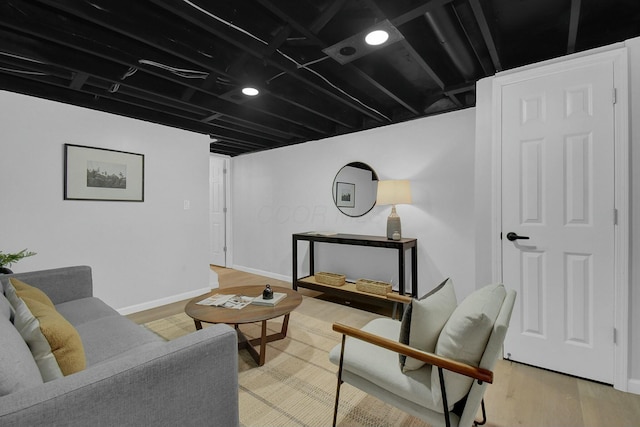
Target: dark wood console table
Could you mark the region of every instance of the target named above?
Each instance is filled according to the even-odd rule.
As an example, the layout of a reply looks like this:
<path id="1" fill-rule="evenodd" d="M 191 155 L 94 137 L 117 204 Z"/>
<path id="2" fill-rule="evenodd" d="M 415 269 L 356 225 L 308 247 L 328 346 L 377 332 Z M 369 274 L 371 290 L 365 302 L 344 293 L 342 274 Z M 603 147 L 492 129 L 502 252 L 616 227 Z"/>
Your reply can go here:
<path id="1" fill-rule="evenodd" d="M 375 236 L 344 234 L 325 235 L 310 233 L 298 233 L 292 235 L 292 256 L 293 260 L 292 277 L 292 284 L 295 291 L 299 286 L 350 300 L 358 300 L 377 305 L 385 305 L 393 302 L 384 296 L 358 291 L 353 283 L 348 283 L 342 286 L 333 286 L 319 283 L 314 280 L 315 266 L 315 258 L 314 251 L 315 243 L 324 243 L 385 248 L 396 249 L 398 258 L 399 288 L 398 294 L 405 295 L 417 296 L 417 238 L 404 238 L 398 241 L 390 240 L 383 236 Z M 298 277 L 298 241 L 309 241 L 309 275 L 301 278 Z M 409 290 L 406 289 L 405 274 L 405 256 L 408 249 L 411 249 L 411 285 Z"/>

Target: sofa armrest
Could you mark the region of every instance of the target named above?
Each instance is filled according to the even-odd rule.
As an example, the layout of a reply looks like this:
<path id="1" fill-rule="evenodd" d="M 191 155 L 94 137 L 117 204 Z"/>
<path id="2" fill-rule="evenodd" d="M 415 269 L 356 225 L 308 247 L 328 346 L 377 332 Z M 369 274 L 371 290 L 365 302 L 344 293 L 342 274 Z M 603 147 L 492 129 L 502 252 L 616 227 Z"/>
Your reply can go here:
<path id="1" fill-rule="evenodd" d="M 32 286 L 39 288 L 51 299 L 54 304 L 59 304 L 67 301 L 94 296 L 93 295 L 92 272 L 90 266 L 74 266 L 60 268 L 12 274 L 3 276 L 2 280 L 7 282 L 9 278 L 14 277 Z"/>
<path id="2" fill-rule="evenodd" d="M 42 426 L 47 425 L 88 426 L 114 425 L 123 426 L 160 425 L 208 425 L 239 426 L 238 397 L 238 361 L 236 332 L 228 325 L 214 325 L 175 340 L 100 364 L 78 373 L 47 383 L 42 386 L 0 397 L 0 426 Z"/>

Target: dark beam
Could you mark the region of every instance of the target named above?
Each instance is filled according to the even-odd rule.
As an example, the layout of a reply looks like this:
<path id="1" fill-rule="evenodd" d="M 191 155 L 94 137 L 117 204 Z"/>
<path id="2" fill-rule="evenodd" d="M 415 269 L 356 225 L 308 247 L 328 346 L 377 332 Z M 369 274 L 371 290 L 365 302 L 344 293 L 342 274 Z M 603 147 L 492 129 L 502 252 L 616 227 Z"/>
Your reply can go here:
<path id="1" fill-rule="evenodd" d="M 75 0 L 37 0 L 40 2 L 51 6 L 102 27 L 130 38 L 138 43 L 146 44 L 161 51 L 165 54 L 175 55 L 209 69 L 215 68 L 209 65 L 214 62 L 200 54 L 187 57 L 176 50 L 176 45 L 170 45 L 161 37 L 157 37 L 157 34 L 147 34 L 139 27 L 138 23 L 149 19 L 149 10 L 141 10 L 142 15 L 136 20 L 132 10 L 127 15 L 129 22 L 120 21 L 112 16 L 105 16 L 100 10 L 90 6 L 86 2 Z M 260 112 L 308 129 L 318 131 L 318 121 L 311 119 L 305 120 L 303 125 L 300 118 L 292 118 L 291 116 L 278 114 L 276 110 L 267 107 L 259 109 Z M 99 40 L 111 40 L 105 44 L 109 46 L 120 45 L 118 51 L 135 52 L 134 44 L 128 42 L 126 46 L 122 45 L 122 39 L 103 32 Z M 177 81 L 186 86 L 192 87 L 202 92 L 206 89 L 191 82 Z M 138 65 L 138 69 L 143 69 L 150 73 L 154 71 L 151 66 L 144 66 Z M 176 62 L 169 57 L 158 61 L 164 63 Z M 105 11 L 118 5 L 111 3 L 104 6 Z M 246 103 L 244 108 L 255 109 L 255 103 L 251 104 Z M 160 73 L 163 77 L 171 79 L 170 72 Z M 207 90 L 207 93 L 217 97 L 221 95 Z M 185 40 L 189 40 L 189 35 L 185 34 Z M 233 80 L 230 75 L 224 75 Z M 161 52 L 154 52 L 155 56 Z M 141 53 L 144 49 L 138 48 Z M 92 34 L 85 37 L 91 38 Z M 144 54 L 138 53 L 138 57 Z M 93 1 L 98 4 L 98 0 Z"/>
<path id="2" fill-rule="evenodd" d="M 445 85 L 443 81 L 439 76 L 430 66 L 407 40 L 403 39 L 400 43 L 402 43 L 404 48 L 406 49 L 411 56 L 418 64 L 429 76 L 442 90 Z"/>
<path id="3" fill-rule="evenodd" d="M 581 0 L 571 0 L 570 20 L 569 25 L 568 37 L 567 48 L 567 54 L 575 53 L 576 49 L 576 43 L 579 26 L 579 21 L 581 9 Z"/>
<path id="4" fill-rule="evenodd" d="M 488 23 L 484 12 L 479 0 L 468 0 L 474 14 L 476 20 L 480 28 L 482 35 L 495 69 L 498 72 L 503 70 L 494 39 L 493 38 L 490 27 Z"/>
<path id="5" fill-rule="evenodd" d="M 300 83 L 307 85 L 323 95 L 379 122 L 384 122 L 383 117 L 342 95 L 324 87 L 301 75 L 298 65 L 283 56 L 264 57 L 264 44 L 240 32 L 230 34 L 228 27 L 222 25 L 219 21 L 196 9 L 189 10 L 184 8 L 184 3 L 180 0 L 150 0 L 155 4 L 164 8 L 177 16 L 219 38 L 229 44 L 248 53 L 262 61 L 287 74 Z"/>
<path id="6" fill-rule="evenodd" d="M 342 8 L 346 0 L 336 0 L 329 4 L 309 27 L 309 32 L 316 34 L 321 31 Z"/>
<path id="7" fill-rule="evenodd" d="M 367 82 L 376 89 L 387 96 L 394 101 L 414 114 L 418 114 L 418 105 L 413 105 L 404 99 L 378 80 L 358 67 L 351 63 L 344 66 L 345 70 L 352 72 L 358 77 Z M 276 6 L 269 0 L 256 0 L 264 7 L 271 12 L 290 25 L 294 29 L 316 44 L 321 49 L 328 47 L 316 34 L 312 32 L 303 24 L 295 20 L 287 13 Z"/>
<path id="8" fill-rule="evenodd" d="M 85 83 L 89 77 L 89 74 L 82 72 L 76 72 L 74 77 L 70 85 L 70 89 L 79 90 L 80 90 Z"/>
<path id="9" fill-rule="evenodd" d="M 101 30 L 94 28 L 83 35 L 79 26 L 75 26 L 72 33 L 64 32 L 65 24 L 47 20 L 41 16 L 36 23 L 28 22 L 22 14 L 18 14 L 4 3 L 0 3 L 0 25 L 15 30 L 14 38 L 23 31 L 29 31 L 28 35 L 42 40 L 24 40 L 7 44 L 15 49 L 19 46 L 30 46 L 29 50 L 14 52 L 46 63 L 56 63 L 60 66 L 71 66 L 73 71 L 86 73 L 104 79 L 114 81 L 115 74 L 121 76 L 129 67 L 138 65 L 136 59 L 125 54 L 132 43 L 122 45 L 122 40 L 113 37 L 106 33 L 100 33 L 98 37 L 107 44 L 102 46 L 90 38 Z M 317 138 L 317 133 L 312 133 L 297 126 L 287 126 L 253 115 L 249 121 L 271 129 L 271 134 L 289 138 L 293 136 L 304 139 Z M 173 103 L 181 102 L 185 109 L 193 109 L 194 102 L 184 103 L 178 94 L 169 95 L 167 91 L 171 87 L 166 84 L 149 84 L 147 79 L 136 78 L 136 87 L 149 96 L 162 96 Z M 236 116 L 241 119 L 247 115 L 247 110 L 233 103 L 217 99 L 217 94 L 210 92 L 205 103 L 201 103 L 198 107 L 210 111 L 224 111 L 226 115 Z M 192 81 L 186 81 L 168 73 L 157 70 L 151 67 L 137 71 L 180 85 L 192 85 Z M 74 49 L 75 53 L 58 47 L 52 43 Z M 278 119 L 282 119 L 271 111 L 265 113 Z M 32 10 L 29 16 L 37 16 L 36 12 Z M 126 80 L 120 85 L 129 85 Z"/>
<path id="10" fill-rule="evenodd" d="M 431 0 L 417 7 L 407 11 L 389 21 L 396 27 L 399 27 L 415 19 L 421 18 L 428 12 L 436 8 L 441 7 L 452 2 L 454 0 Z"/>

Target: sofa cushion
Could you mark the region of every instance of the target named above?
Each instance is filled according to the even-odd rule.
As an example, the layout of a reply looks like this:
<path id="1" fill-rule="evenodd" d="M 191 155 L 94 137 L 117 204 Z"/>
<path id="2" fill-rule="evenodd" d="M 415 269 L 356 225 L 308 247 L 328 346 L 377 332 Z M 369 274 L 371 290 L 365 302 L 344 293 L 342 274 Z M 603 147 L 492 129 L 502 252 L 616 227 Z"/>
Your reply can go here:
<path id="1" fill-rule="evenodd" d="M 442 283 L 422 298 L 418 300 L 414 299 L 407 307 L 403 316 L 399 341 L 417 349 L 432 353 L 435 352 L 437 341 L 442 329 L 457 306 L 457 300 L 451 279 L 446 279 Z M 404 372 L 421 368 L 425 363 L 416 359 L 400 355 L 400 365 Z"/>
<path id="2" fill-rule="evenodd" d="M 77 325 L 77 329 L 83 342 L 86 354 L 87 366 L 90 367 L 119 355 L 125 352 L 151 342 L 165 342 L 162 338 L 142 326 L 136 324 L 126 317 L 119 315 L 114 315 L 100 318 Z"/>
<path id="3" fill-rule="evenodd" d="M 7 318 L 5 319 L 11 320 L 13 317 L 13 313 L 12 308 L 9 302 L 6 297 L 5 298 L 4 292 L 0 292 L 0 317 Z"/>
<path id="4" fill-rule="evenodd" d="M 441 333 L 436 346 L 436 354 L 474 366 L 478 366 L 506 294 L 503 284 L 493 284 L 477 290 L 464 299 L 451 315 Z M 465 396 L 472 384 L 473 379 L 468 377 L 444 370 L 447 400 L 450 407 Z M 434 401 L 441 402 L 442 398 L 439 382 L 438 369 L 433 369 L 431 378 Z"/>
<path id="5" fill-rule="evenodd" d="M 47 304 L 27 297 L 19 298 L 14 287 L 10 284 L 7 288 L 7 296 L 15 311 L 14 325 L 27 344 L 45 382 L 83 370 L 86 364 L 82 342 L 75 328 L 68 322 L 52 307 Z"/>
<path id="6" fill-rule="evenodd" d="M 27 345 L 12 323 L 5 316 L 0 316 L 0 359 L 0 396 L 4 396 L 12 393 L 42 384 L 43 382 L 40 372 L 35 362 Z"/>
<path id="7" fill-rule="evenodd" d="M 9 281 L 15 290 L 18 297 L 20 298 L 27 297 L 31 299 L 39 302 L 49 306 L 53 308 L 54 305 L 48 296 L 44 292 L 37 288 L 27 284 L 24 282 L 15 278 L 10 278 Z"/>
<path id="8" fill-rule="evenodd" d="M 56 305 L 55 307 L 58 312 L 73 325 L 77 327 L 78 325 L 101 318 L 111 316 L 120 316 L 120 314 L 101 300 L 95 297 L 89 297 L 69 301 Z"/>

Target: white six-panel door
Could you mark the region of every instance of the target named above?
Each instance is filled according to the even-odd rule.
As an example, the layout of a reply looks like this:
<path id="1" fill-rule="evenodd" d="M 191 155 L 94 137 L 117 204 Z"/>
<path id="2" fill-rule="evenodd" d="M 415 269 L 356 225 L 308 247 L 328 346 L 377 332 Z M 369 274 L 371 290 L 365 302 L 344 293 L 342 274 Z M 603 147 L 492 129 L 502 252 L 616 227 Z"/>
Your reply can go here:
<path id="1" fill-rule="evenodd" d="M 209 210 L 210 216 L 210 232 L 211 250 L 210 263 L 219 266 L 226 266 L 226 181 L 225 176 L 227 159 L 219 156 L 210 156 L 210 206 Z"/>
<path id="2" fill-rule="evenodd" d="M 502 86 L 502 256 L 503 282 L 519 291 L 505 344 L 505 355 L 513 360 L 613 384 L 614 356 L 614 243 L 614 105 L 613 64 L 606 61 Z M 505 236 L 510 232 L 529 239 L 508 240 Z"/>

